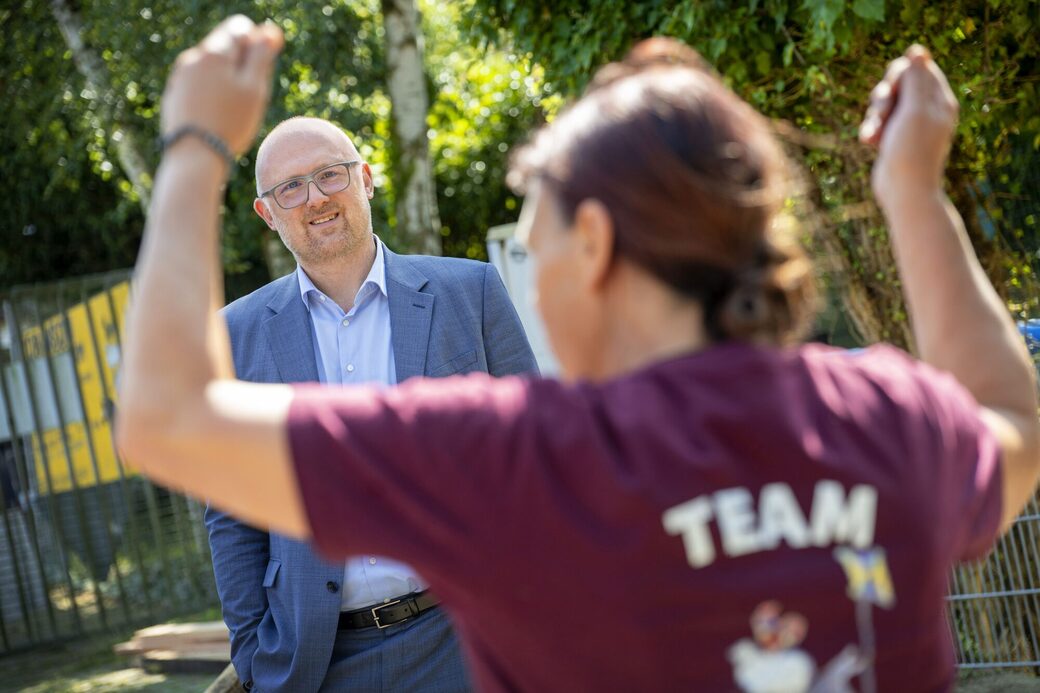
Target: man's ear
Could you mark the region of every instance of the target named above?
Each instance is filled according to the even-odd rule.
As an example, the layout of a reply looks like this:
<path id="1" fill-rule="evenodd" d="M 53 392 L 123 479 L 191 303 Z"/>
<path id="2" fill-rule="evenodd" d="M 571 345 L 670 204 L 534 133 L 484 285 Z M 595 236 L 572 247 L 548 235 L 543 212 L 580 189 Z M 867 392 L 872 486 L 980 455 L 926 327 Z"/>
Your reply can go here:
<path id="1" fill-rule="evenodd" d="M 586 286 L 592 289 L 598 289 L 603 286 L 610 272 L 613 260 L 615 232 L 612 218 L 606 206 L 597 199 L 587 199 L 580 202 L 575 211 L 572 231 L 575 235 L 579 277 Z"/>
<path id="2" fill-rule="evenodd" d="M 261 198 L 256 198 L 253 207 L 255 212 L 263 219 L 270 229 L 275 230 L 275 228 L 272 215 L 265 201 Z"/>
<path id="3" fill-rule="evenodd" d="M 368 199 L 372 199 L 374 196 L 374 183 L 373 178 L 369 164 L 367 162 L 363 162 L 361 166 L 362 175 L 362 179 Z"/>

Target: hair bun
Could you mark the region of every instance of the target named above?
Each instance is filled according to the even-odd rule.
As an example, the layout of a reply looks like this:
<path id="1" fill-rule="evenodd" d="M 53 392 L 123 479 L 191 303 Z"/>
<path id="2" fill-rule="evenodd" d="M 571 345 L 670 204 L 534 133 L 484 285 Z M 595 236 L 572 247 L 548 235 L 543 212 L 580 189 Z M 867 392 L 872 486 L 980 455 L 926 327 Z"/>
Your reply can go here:
<path id="1" fill-rule="evenodd" d="M 753 266 L 736 274 L 732 290 L 723 298 L 713 316 L 715 324 L 709 326 L 709 330 L 722 338 L 766 344 L 781 344 L 794 342 L 802 336 L 809 326 L 814 309 L 815 287 L 811 264 L 800 249 L 783 247 L 772 241 L 767 241 Z"/>

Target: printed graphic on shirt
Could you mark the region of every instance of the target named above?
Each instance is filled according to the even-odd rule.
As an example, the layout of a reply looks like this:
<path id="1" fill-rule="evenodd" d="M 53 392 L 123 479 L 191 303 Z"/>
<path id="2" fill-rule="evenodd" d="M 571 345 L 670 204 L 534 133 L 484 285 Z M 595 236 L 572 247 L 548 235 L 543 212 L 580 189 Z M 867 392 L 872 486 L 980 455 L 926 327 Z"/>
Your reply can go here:
<path id="1" fill-rule="evenodd" d="M 876 642 L 873 624 L 873 608 L 877 606 L 888 609 L 894 607 L 896 596 L 884 549 L 878 546 L 867 549 L 852 549 L 845 546 L 834 549 L 834 557 L 844 569 L 847 580 L 847 595 L 855 604 L 855 614 L 862 670 L 859 674 L 861 692 L 872 693 L 877 689 L 873 665 L 875 657 Z"/>
<path id="2" fill-rule="evenodd" d="M 845 571 L 847 579 L 847 595 L 854 602 L 858 644 L 849 644 L 818 672 L 812 655 L 797 647 L 803 642 L 808 631 L 808 622 L 802 615 L 790 612 L 784 613 L 779 602 L 772 600 L 761 603 L 753 612 L 750 619 L 752 638 L 742 638 L 729 648 L 727 655 L 733 667 L 734 680 L 740 690 L 751 693 L 852 693 L 852 680 L 858 678 L 859 690 L 872 693 L 877 690 L 873 664 L 875 653 L 875 636 L 872 621 L 873 606 L 891 608 L 895 602 L 895 595 L 884 551 L 880 546 L 863 551 L 841 547 L 834 550 L 835 558 Z"/>
<path id="3" fill-rule="evenodd" d="M 750 618 L 752 638 L 743 638 L 729 648 L 728 657 L 733 667 L 735 681 L 741 690 L 751 693 L 775 692 L 779 693 L 808 691 L 815 672 L 815 662 L 809 654 L 798 647 L 804 639 L 808 629 L 807 621 L 802 615 L 795 613 L 783 613 L 780 603 L 775 601 L 765 601 L 756 608 Z"/>
<path id="4" fill-rule="evenodd" d="M 696 570 L 711 565 L 719 556 L 736 557 L 779 548 L 781 542 L 794 549 L 833 547 L 833 558 L 844 569 L 847 596 L 853 603 L 858 643 L 847 645 L 819 670 L 811 654 L 800 648 L 810 625 L 801 613 L 785 612 L 776 600 L 763 601 L 750 616 L 752 638 L 740 638 L 727 652 L 738 688 L 749 693 L 826 693 L 852 691 L 851 681 L 858 678 L 858 689 L 872 693 L 877 689 L 873 667 L 876 645 L 872 618 L 874 607 L 891 608 L 897 598 L 883 547 L 873 546 L 877 509 L 877 489 L 868 485 L 856 485 L 847 492 L 839 482 L 821 479 L 815 486 L 811 506 L 805 513 L 788 484 L 771 483 L 761 488 L 757 501 L 747 488 L 735 487 L 700 496 L 668 509 L 662 516 L 663 527 L 670 535 L 681 536 L 689 565 Z M 715 522 L 721 545 L 716 546 L 710 523 Z"/>
<path id="5" fill-rule="evenodd" d="M 895 594 L 888 568 L 884 548 L 873 547 L 867 550 L 859 550 L 846 547 L 839 547 L 834 550 L 834 557 L 844 569 L 848 581 L 847 592 L 849 598 L 858 603 L 865 602 L 887 608 L 891 608 L 895 601 Z"/>
<path id="6" fill-rule="evenodd" d="M 815 485 L 812 505 L 807 516 L 800 506 L 790 486 L 784 483 L 772 483 L 762 487 L 756 508 L 752 494 L 747 488 L 735 487 L 700 496 L 668 509 L 662 516 L 662 523 L 668 534 L 682 536 L 689 564 L 696 569 L 711 565 L 719 554 L 709 525 L 715 521 L 721 541 L 721 549 L 724 556 L 735 557 L 778 548 L 781 541 L 793 549 L 847 545 L 860 549 L 868 549 L 874 542 L 877 499 L 877 489 L 868 485 L 857 485 L 847 493 L 838 481 L 822 480 Z"/>

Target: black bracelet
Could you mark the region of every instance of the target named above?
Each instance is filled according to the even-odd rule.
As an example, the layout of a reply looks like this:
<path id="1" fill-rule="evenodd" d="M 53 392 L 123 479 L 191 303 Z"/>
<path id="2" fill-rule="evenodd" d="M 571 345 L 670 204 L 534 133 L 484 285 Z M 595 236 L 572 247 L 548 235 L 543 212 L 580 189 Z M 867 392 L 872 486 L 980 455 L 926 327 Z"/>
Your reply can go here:
<path id="1" fill-rule="evenodd" d="M 197 137 L 225 160 L 228 164 L 229 170 L 234 168 L 237 160 L 223 139 L 200 127 L 188 124 L 159 137 L 159 149 L 164 152 L 184 137 L 189 135 Z"/>

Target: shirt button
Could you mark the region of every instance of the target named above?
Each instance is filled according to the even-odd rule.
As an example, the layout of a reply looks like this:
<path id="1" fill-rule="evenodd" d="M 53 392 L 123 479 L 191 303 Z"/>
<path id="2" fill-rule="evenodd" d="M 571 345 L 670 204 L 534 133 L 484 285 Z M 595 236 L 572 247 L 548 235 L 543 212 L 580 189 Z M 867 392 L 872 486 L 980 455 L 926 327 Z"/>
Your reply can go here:
<path id="1" fill-rule="evenodd" d="M 331 593 L 336 593 L 339 589 L 339 584 L 334 581 L 327 581 L 326 586 L 327 590 Z"/>
<path id="2" fill-rule="evenodd" d="M 349 364 L 346 366 L 346 370 L 349 372 L 353 372 L 355 369 L 353 364 Z"/>
<path id="3" fill-rule="evenodd" d="M 319 294 L 319 299 L 321 302 L 325 302 L 326 300 L 326 296 L 324 295 Z"/>
<path id="4" fill-rule="evenodd" d="M 350 320 L 348 319 L 343 319 L 342 324 L 344 327 L 349 326 L 350 322 Z"/>
<path id="5" fill-rule="evenodd" d="M 369 563 L 372 565 L 374 565 L 377 563 L 377 559 L 374 557 L 370 557 L 369 559 Z"/>

